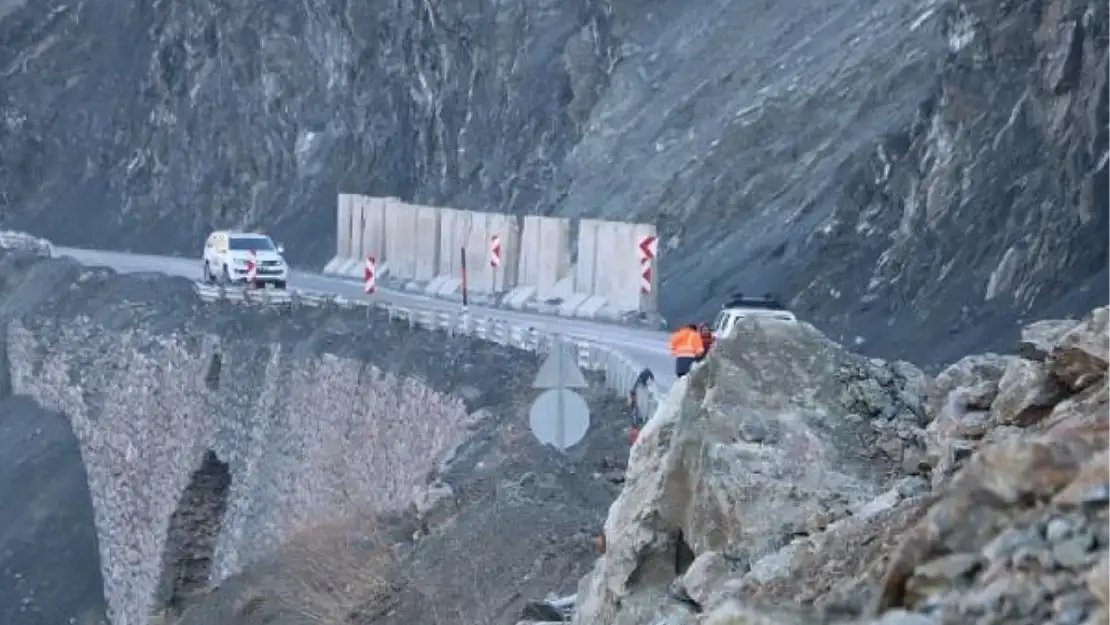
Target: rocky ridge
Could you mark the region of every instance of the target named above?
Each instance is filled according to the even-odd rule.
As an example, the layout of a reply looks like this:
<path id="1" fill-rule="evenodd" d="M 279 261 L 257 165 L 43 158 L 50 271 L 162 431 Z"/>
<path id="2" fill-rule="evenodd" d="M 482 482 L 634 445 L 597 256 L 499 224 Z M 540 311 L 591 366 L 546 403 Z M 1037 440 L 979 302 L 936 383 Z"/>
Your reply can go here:
<path id="1" fill-rule="evenodd" d="M 295 261 L 319 267 L 332 255 L 336 193 L 392 195 L 417 203 L 483 210 L 652 221 L 660 227 L 663 314 L 674 321 L 711 315 L 729 290 L 776 291 L 829 335 L 872 354 L 935 364 L 1011 344 L 1024 317 L 1083 313 L 1107 298 L 1107 6 L 1099 0 L 883 0 L 676 3 L 670 0 L 454 2 L 324 0 L 309 4 L 275 0 L 82 3 L 14 1 L 0 11 L 0 222 L 71 244 L 194 255 L 209 227 L 260 227 L 285 241 Z"/>
<path id="2" fill-rule="evenodd" d="M 632 450 L 627 484 L 606 520 L 607 550 L 579 586 L 577 622 L 583 625 L 886 625 L 1011 624 L 1094 625 L 1107 623 L 1110 478 L 1108 471 L 1108 308 L 1102 306 L 1080 320 L 1042 321 L 1025 326 L 1015 355 L 986 354 L 965 357 L 931 377 L 906 364 L 865 359 L 838 346 L 809 326 L 744 326 L 688 378 L 680 381 Z"/>

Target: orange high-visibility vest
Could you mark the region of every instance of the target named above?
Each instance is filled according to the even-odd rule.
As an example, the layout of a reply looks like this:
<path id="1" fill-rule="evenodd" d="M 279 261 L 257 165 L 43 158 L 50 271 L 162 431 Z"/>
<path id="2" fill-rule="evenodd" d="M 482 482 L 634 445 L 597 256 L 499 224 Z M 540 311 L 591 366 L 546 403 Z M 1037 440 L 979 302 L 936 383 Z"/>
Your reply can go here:
<path id="1" fill-rule="evenodd" d="M 672 355 L 676 358 L 695 358 L 701 355 L 704 351 L 701 339 L 698 333 L 688 328 L 683 328 L 672 334 L 670 342 L 670 347 Z"/>

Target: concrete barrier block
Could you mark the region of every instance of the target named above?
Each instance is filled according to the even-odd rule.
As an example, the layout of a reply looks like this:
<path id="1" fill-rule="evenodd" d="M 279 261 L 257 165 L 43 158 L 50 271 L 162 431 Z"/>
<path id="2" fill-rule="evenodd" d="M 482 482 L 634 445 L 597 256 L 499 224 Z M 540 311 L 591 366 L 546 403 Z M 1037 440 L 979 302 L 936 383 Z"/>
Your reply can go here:
<path id="1" fill-rule="evenodd" d="M 590 223 L 585 229 L 587 239 L 592 237 L 595 251 L 595 265 L 592 273 L 593 287 L 589 292 L 603 297 L 616 309 L 628 312 L 652 310 L 657 299 L 657 287 L 653 286 L 652 293 L 641 294 L 641 278 L 642 266 L 640 260 L 639 243 L 644 236 L 656 234 L 653 225 L 605 221 Z M 591 272 L 586 269 L 577 269 L 576 276 L 579 284 L 583 284 Z M 589 240 L 583 242 L 580 229 L 580 253 L 590 247 Z M 658 257 L 653 263 L 654 278 L 658 275 Z"/>
<path id="2" fill-rule="evenodd" d="M 385 257 L 391 268 L 391 273 L 394 278 L 407 280 L 416 277 L 416 212 L 396 198 L 385 198 L 385 212 L 386 250 Z"/>
<path id="3" fill-rule="evenodd" d="M 441 298 L 447 298 L 450 296 L 455 295 L 461 292 L 463 287 L 463 281 L 450 275 L 440 276 L 440 283 L 436 287 L 435 294 Z"/>
<path id="4" fill-rule="evenodd" d="M 357 250 L 352 250 L 351 244 L 352 222 L 352 206 L 355 196 L 348 194 L 339 194 L 337 201 L 337 250 L 336 255 L 339 257 L 350 258 L 357 254 Z"/>
<path id="5" fill-rule="evenodd" d="M 490 269 L 491 277 L 490 281 L 493 286 L 493 292 L 498 293 L 507 292 L 518 285 L 518 274 L 520 251 L 520 230 L 515 216 L 497 213 L 487 214 L 486 233 L 487 253 L 490 237 L 496 235 L 500 237 L 502 250 L 501 259 L 501 267 L 496 270 Z M 488 268 L 488 252 L 485 262 Z"/>
<path id="6" fill-rule="evenodd" d="M 597 318 L 601 310 L 608 306 L 608 301 L 603 297 L 595 295 L 590 295 L 576 308 L 576 316 L 587 318 Z"/>
<path id="7" fill-rule="evenodd" d="M 437 276 L 427 283 L 423 289 L 425 293 L 431 296 L 437 296 L 439 288 L 441 287 L 446 277 L 442 276 Z"/>
<path id="8" fill-rule="evenodd" d="M 569 269 L 569 258 L 568 249 L 570 228 L 567 219 L 531 215 L 525 217 L 521 240 L 519 284 L 534 286 L 540 299 L 552 297 L 556 286 L 567 274 Z"/>
<path id="9" fill-rule="evenodd" d="M 591 297 L 587 294 L 581 293 L 574 293 L 565 299 L 558 309 L 558 315 L 566 317 L 571 317 L 578 316 L 578 309 Z"/>
<path id="10" fill-rule="evenodd" d="M 554 284 L 548 294 L 548 299 L 557 298 L 565 300 L 575 295 L 574 286 L 574 276 L 569 274 Z"/>
<path id="11" fill-rule="evenodd" d="M 331 259 L 325 266 L 322 271 L 322 273 L 330 275 L 336 273 L 338 268 L 343 264 L 347 262 L 347 258 L 336 256 Z"/>
<path id="12" fill-rule="evenodd" d="M 411 210 L 415 211 L 413 237 L 413 245 L 414 257 L 412 278 L 418 281 L 431 281 L 437 274 L 439 266 L 440 244 L 440 208 L 431 206 L 410 206 Z"/>
<path id="13" fill-rule="evenodd" d="M 522 286 L 516 288 L 511 291 L 502 299 L 502 303 L 508 307 L 520 310 L 525 308 L 523 307 L 536 296 L 536 289 L 532 286 Z"/>
<path id="14" fill-rule="evenodd" d="M 369 256 L 374 256 L 379 263 L 383 260 L 385 251 L 385 202 L 383 198 L 362 196 L 360 201 L 362 231 L 359 257 L 364 260 Z"/>
<path id="15" fill-rule="evenodd" d="M 360 279 L 364 277 L 364 262 L 356 258 L 345 258 L 336 268 L 334 275 L 345 277 L 356 278 Z"/>
<path id="16" fill-rule="evenodd" d="M 443 275 L 461 276 L 461 255 L 460 250 L 466 245 L 471 219 L 471 212 L 447 208 L 440 208 L 440 245 L 438 274 Z"/>
<path id="17" fill-rule="evenodd" d="M 574 291 L 589 294 L 594 293 L 596 288 L 595 279 L 597 274 L 598 248 L 598 231 L 599 221 L 591 219 L 581 219 L 578 223 L 577 258 L 574 271 L 575 281 Z"/>

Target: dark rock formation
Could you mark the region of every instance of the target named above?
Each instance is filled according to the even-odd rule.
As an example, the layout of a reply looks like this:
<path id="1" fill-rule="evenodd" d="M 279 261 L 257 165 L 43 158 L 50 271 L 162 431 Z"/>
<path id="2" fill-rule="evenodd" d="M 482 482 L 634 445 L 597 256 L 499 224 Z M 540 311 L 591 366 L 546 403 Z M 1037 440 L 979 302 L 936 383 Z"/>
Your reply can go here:
<path id="1" fill-rule="evenodd" d="M 0 13 L 0 221 L 69 243 L 194 254 L 204 230 L 215 225 L 259 226 L 286 240 L 296 261 L 319 264 L 331 255 L 335 192 L 343 190 L 467 208 L 654 220 L 662 228 L 664 314 L 673 319 L 708 315 L 728 289 L 776 290 L 816 324 L 872 353 L 940 363 L 979 347 L 1011 345 L 1017 318 L 1081 312 L 1107 300 L 1107 7 L 1097 0 L 951 0 L 929 4 L 898 0 L 684 3 L 665 0 L 429 3 L 406 0 L 372 4 L 333 0 L 315 3 L 112 0 L 108 5 L 16 2 Z"/>
<path id="2" fill-rule="evenodd" d="M 26 396 L 0 397 L 0 574 L 0 622 L 10 625 L 51 625 L 61 623 L 106 624 L 103 585 L 99 564 L 98 543 L 91 500 L 80 448 L 65 416 L 42 408 Z"/>

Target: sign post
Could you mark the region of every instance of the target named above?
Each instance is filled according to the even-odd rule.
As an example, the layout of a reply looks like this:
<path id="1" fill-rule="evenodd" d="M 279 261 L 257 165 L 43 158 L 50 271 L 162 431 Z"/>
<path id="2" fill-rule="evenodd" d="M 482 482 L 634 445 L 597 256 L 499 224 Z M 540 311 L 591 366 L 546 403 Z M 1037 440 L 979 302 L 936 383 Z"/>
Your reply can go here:
<path id="1" fill-rule="evenodd" d="M 467 274 L 466 251 L 465 246 L 460 248 L 461 272 L 461 285 L 463 308 L 465 312 L 468 308 L 468 285 Z"/>

